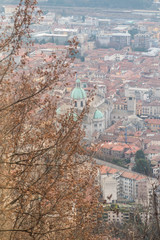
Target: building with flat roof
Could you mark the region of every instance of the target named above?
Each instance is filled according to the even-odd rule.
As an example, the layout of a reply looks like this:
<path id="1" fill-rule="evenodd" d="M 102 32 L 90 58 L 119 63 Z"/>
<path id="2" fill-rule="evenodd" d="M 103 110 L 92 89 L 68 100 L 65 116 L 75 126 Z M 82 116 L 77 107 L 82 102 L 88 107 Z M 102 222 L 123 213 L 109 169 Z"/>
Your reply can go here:
<path id="1" fill-rule="evenodd" d="M 134 37 L 134 42 L 133 46 L 135 50 L 147 50 L 151 47 L 150 44 L 150 34 L 146 33 L 139 33 L 140 34 L 136 34 Z"/>

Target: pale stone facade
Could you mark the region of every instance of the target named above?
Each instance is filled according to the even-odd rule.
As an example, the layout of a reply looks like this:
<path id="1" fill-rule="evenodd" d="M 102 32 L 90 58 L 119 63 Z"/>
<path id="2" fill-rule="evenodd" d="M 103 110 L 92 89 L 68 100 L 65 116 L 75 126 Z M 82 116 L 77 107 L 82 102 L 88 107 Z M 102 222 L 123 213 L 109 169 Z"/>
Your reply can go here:
<path id="1" fill-rule="evenodd" d="M 85 131 L 85 138 L 90 141 L 95 141 L 94 136 L 96 136 L 103 132 L 103 131 L 111 125 L 111 113 L 113 109 L 113 104 L 105 99 L 105 94 L 104 89 L 100 86 L 99 86 L 92 102 L 91 102 L 89 111 L 84 118 L 83 124 L 83 128 Z M 85 106 L 86 100 L 87 102 L 87 97 L 85 92 L 83 88 L 82 89 L 80 80 L 76 80 L 76 86 L 73 90 L 71 94 L 71 103 L 73 107 L 77 110 L 81 111 Z"/>

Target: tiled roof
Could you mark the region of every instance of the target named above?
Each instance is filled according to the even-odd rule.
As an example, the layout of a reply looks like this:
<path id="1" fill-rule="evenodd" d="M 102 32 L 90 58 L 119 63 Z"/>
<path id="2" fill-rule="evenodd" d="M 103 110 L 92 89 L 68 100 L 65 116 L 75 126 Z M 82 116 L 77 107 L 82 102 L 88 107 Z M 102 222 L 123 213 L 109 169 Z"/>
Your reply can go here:
<path id="1" fill-rule="evenodd" d="M 144 152 L 146 154 L 156 154 L 160 153 L 160 146 L 156 145 L 152 145 L 148 147 Z"/>
<path id="2" fill-rule="evenodd" d="M 160 119 L 147 119 L 144 121 L 150 124 L 160 125 Z"/>
<path id="3" fill-rule="evenodd" d="M 141 174 L 135 173 L 137 172 L 125 171 L 119 170 L 111 167 L 105 166 L 100 166 L 100 173 L 103 174 L 114 174 L 119 173 L 122 177 L 130 179 L 137 180 L 137 181 L 142 179 L 146 179 L 148 177 L 146 176 Z"/>
<path id="4" fill-rule="evenodd" d="M 125 150 L 126 146 L 114 146 L 112 149 L 112 151 L 123 152 Z"/>

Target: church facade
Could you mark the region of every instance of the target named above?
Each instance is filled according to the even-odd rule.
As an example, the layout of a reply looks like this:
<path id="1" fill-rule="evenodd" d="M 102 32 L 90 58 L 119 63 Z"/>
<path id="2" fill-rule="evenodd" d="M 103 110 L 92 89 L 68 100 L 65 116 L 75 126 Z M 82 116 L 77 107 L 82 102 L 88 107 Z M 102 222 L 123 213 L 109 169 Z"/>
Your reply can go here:
<path id="1" fill-rule="evenodd" d="M 93 100 L 90 105 L 90 108 L 89 113 L 86 114 L 84 118 L 83 125 L 83 130 L 84 128 L 86 134 L 85 138 L 90 141 L 92 141 L 96 139 L 102 132 L 111 125 L 111 115 L 113 108 L 113 107 L 112 103 L 105 99 L 105 88 L 102 86 L 97 86 L 97 90 Z M 71 95 L 71 104 L 77 111 L 81 111 L 84 108 L 87 101 L 87 95 L 85 91 L 82 87 L 81 85 L 81 81 L 77 78 L 75 88 L 72 90 Z"/>

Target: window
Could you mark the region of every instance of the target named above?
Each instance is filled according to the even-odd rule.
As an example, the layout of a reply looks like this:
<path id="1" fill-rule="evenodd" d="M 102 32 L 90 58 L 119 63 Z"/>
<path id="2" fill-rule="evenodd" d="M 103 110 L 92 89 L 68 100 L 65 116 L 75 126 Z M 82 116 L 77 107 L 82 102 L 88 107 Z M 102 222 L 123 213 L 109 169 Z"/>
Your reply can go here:
<path id="1" fill-rule="evenodd" d="M 77 107 L 77 101 L 75 101 L 75 107 Z"/>
<path id="2" fill-rule="evenodd" d="M 99 126 L 100 127 L 103 125 L 100 123 Z"/>
<path id="3" fill-rule="evenodd" d="M 97 127 L 97 124 L 94 124 L 94 127 Z"/>
<path id="4" fill-rule="evenodd" d="M 83 101 L 81 101 L 81 107 L 83 107 Z"/>
<path id="5" fill-rule="evenodd" d="M 129 100 L 132 100 L 132 97 L 129 97 Z"/>

